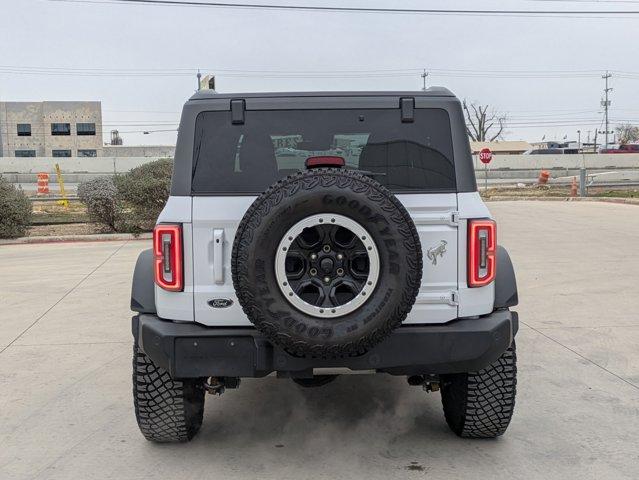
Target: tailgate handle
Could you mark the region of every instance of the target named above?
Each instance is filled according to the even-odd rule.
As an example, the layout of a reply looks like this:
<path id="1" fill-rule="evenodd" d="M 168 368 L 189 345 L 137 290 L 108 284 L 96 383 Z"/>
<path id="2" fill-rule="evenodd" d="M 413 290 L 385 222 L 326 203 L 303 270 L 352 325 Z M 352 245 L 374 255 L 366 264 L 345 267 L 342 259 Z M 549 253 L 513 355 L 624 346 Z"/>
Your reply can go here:
<path id="1" fill-rule="evenodd" d="M 217 284 L 224 284 L 224 229 L 214 229 L 213 234 L 213 264 L 214 282 Z"/>

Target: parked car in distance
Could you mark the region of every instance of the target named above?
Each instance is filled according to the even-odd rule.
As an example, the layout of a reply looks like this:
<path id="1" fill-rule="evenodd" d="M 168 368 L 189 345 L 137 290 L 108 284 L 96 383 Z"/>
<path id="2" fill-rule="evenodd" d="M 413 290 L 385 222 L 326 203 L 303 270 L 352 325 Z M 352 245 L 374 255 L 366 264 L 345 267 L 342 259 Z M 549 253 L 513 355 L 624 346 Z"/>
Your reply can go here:
<path id="1" fill-rule="evenodd" d="M 559 154 L 564 154 L 564 149 L 560 148 L 547 148 L 545 149 L 532 149 L 524 152 L 523 155 L 538 155 Z"/>
<path id="2" fill-rule="evenodd" d="M 623 144 L 616 147 L 610 148 L 603 148 L 599 150 L 599 153 L 613 154 L 634 153 L 639 153 L 639 144 Z"/>

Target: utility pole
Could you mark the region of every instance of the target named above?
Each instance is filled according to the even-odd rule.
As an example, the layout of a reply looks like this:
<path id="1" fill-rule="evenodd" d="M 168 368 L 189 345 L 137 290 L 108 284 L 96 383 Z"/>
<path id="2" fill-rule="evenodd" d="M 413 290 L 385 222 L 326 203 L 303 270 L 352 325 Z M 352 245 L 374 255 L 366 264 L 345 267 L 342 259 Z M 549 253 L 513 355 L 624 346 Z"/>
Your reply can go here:
<path id="1" fill-rule="evenodd" d="M 422 74 L 421 75 L 423 81 L 423 85 L 422 90 L 424 91 L 427 89 L 426 84 L 426 79 L 429 74 L 426 70 L 427 69 L 424 69 Z"/>
<path id="2" fill-rule="evenodd" d="M 197 78 L 197 91 L 201 90 L 201 78 L 202 76 L 200 71 L 199 68 L 196 76 Z"/>
<path id="3" fill-rule="evenodd" d="M 608 79 L 613 75 L 606 71 L 606 74 L 601 76 L 605 81 L 605 90 L 604 88 L 605 95 L 605 99 L 601 103 L 604 107 L 605 123 L 605 149 L 608 149 L 609 121 L 608 113 L 611 102 L 609 99 L 609 93 L 613 89 L 608 87 Z"/>

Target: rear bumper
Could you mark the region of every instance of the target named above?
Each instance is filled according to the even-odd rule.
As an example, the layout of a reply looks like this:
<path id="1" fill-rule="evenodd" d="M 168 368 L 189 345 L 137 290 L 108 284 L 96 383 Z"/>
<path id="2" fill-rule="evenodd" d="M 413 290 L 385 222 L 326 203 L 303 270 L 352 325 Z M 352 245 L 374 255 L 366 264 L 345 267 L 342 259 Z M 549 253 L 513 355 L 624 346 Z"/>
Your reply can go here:
<path id="1" fill-rule="evenodd" d="M 280 374 L 301 377 L 311 376 L 316 368 L 361 370 L 371 370 L 399 375 L 458 373 L 480 370 L 494 361 L 509 347 L 518 329 L 518 316 L 516 312 L 501 310 L 480 318 L 455 320 L 443 325 L 421 325 L 400 327 L 378 346 L 362 356 L 337 359 L 298 358 L 290 355 L 272 344 L 253 328 L 214 328 L 192 323 L 177 323 L 161 319 L 152 314 L 140 314 L 133 317 L 133 334 L 138 345 L 157 365 L 165 369 L 175 378 L 214 377 L 261 377 L 276 371 Z"/>

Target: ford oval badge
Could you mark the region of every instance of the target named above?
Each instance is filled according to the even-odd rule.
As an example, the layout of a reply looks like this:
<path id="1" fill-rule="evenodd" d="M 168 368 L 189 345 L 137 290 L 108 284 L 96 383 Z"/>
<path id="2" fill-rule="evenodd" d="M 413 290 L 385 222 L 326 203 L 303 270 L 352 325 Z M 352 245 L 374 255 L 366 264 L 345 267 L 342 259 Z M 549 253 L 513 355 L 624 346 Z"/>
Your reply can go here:
<path id="1" fill-rule="evenodd" d="M 219 299 L 214 299 L 210 300 L 206 303 L 213 308 L 227 308 L 233 305 L 233 301 L 231 299 L 221 298 L 217 298 Z"/>

